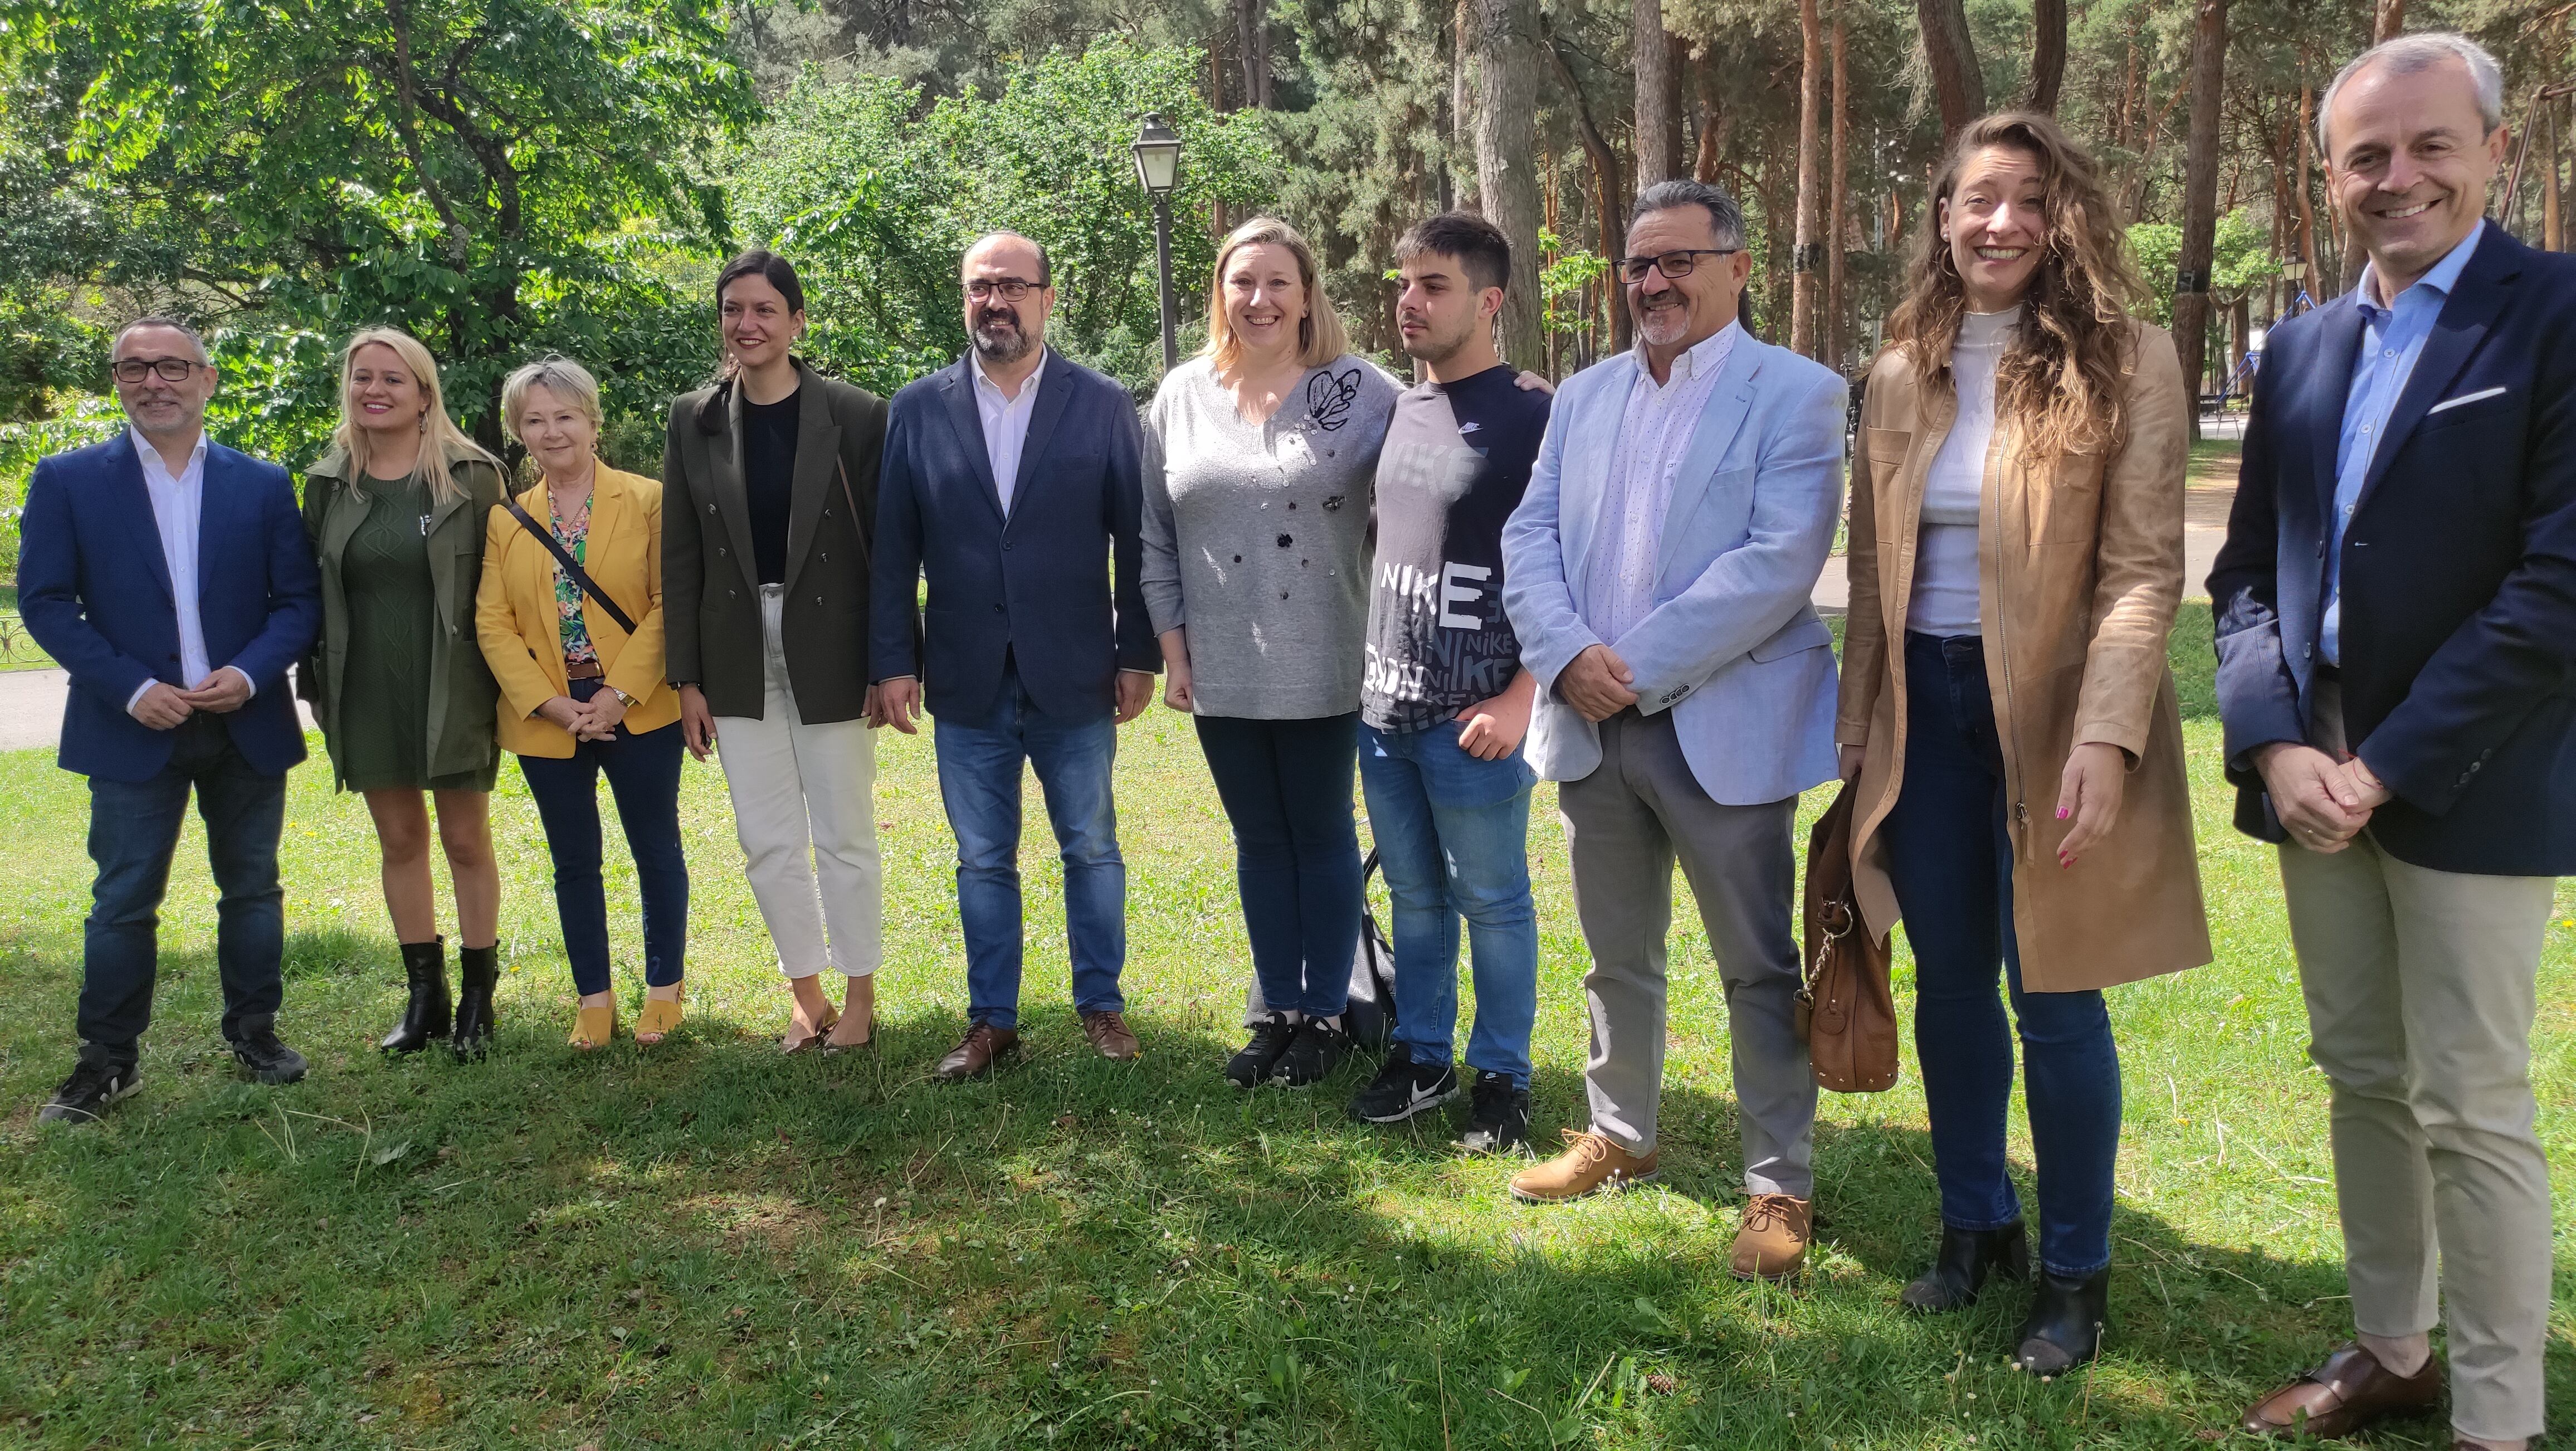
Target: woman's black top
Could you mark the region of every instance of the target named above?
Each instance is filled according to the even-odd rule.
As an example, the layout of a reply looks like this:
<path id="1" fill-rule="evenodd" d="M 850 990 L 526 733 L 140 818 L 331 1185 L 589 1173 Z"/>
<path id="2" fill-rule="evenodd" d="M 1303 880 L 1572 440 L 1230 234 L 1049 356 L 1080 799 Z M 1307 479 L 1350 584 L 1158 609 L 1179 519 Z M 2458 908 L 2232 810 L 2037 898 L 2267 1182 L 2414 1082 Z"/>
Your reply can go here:
<path id="1" fill-rule="evenodd" d="M 793 477 L 802 399 L 796 392 L 772 404 L 757 404 L 744 397 L 741 403 L 743 461 L 749 517 L 758 582 L 762 584 L 784 584 Z"/>

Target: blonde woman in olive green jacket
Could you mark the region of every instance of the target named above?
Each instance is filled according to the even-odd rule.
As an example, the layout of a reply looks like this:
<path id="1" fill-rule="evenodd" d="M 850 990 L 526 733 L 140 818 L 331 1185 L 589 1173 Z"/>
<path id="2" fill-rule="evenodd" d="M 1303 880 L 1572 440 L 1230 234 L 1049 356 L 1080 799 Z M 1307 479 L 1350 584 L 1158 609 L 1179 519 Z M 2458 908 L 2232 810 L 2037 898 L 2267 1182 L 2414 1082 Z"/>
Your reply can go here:
<path id="1" fill-rule="evenodd" d="M 474 610 L 489 511 L 502 502 L 505 481 L 497 461 L 466 437 L 445 411 L 435 362 L 420 342 L 397 330 L 376 327 L 356 334 L 342 353 L 342 418 L 328 453 L 308 469 L 302 512 L 320 564 L 325 625 L 298 683 L 322 726 L 338 787 L 364 794 L 380 842 L 384 894 L 404 962 L 409 999 L 400 1022 L 379 1043 L 388 1052 L 409 1053 L 447 1036 L 460 1060 L 480 1056 L 490 1031 L 500 884 L 489 828 L 488 799 L 497 768 L 497 686 L 479 647 Z M 430 813 L 424 791 L 435 804 L 439 839 L 454 879 L 461 954 L 461 994 L 451 1007 L 429 861 Z"/>

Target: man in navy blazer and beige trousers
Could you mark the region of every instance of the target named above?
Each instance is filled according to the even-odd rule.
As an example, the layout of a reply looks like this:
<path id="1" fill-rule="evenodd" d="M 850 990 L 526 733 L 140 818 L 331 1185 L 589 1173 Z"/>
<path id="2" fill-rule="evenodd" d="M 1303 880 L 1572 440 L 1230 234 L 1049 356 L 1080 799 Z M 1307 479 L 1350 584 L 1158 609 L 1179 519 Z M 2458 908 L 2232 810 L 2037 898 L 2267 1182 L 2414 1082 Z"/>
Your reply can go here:
<path id="1" fill-rule="evenodd" d="M 1741 212 L 1721 188 L 1672 180 L 1639 195 L 1621 268 L 1641 345 L 1571 377 L 1559 393 L 1527 492 L 1505 528 L 1505 607 L 1540 690 L 1527 750 L 1538 775 L 1559 782 L 1578 913 L 1594 963 L 1586 979 L 1594 1037 L 1586 1077 L 1593 1123 L 1559 1157 L 1516 1176 L 1510 1191 L 1533 1202 L 1562 1200 L 1655 1172 L 1657 1107 L 1666 1034 L 1666 942 L 1677 859 L 1696 897 L 1725 988 L 1748 1200 L 1731 1261 L 1739 1277 L 1782 1280 L 1801 1268 L 1809 1234 L 1816 1083 L 1794 1020 L 1801 967 L 1792 927 L 1794 813 L 1800 791 L 1834 777 L 1835 672 L 1829 632 L 1809 602 L 1834 536 L 1843 479 L 1845 383 L 1827 368 L 1746 335 L 1735 315 L 1747 271 Z"/>
<path id="2" fill-rule="evenodd" d="M 2428 1344 L 2437 1316 L 2446 1323 L 2455 1445 L 2518 1451 L 2543 1430 L 2543 1357 L 2551 1305 L 2552 1207 L 2529 1067 L 2537 972 L 2557 877 L 2576 870 L 2576 259 L 2535 252 L 2480 218 L 2506 143 L 2496 62 L 2458 35 L 2416 34 L 2383 44 L 2346 67 L 2325 94 L 2320 134 L 2333 198 L 2371 258 L 2354 292 L 2274 329 L 2256 394 L 2228 539 L 2211 574 L 2227 773 L 2239 788 L 2238 827 L 2277 845 L 2317 1065 L 2325 1074 L 2356 1340 L 2246 1413 L 2248 1431 L 2339 1437 L 2383 1414 L 2430 1410 L 2441 1398 L 2445 1369 Z"/>
<path id="3" fill-rule="evenodd" d="M 110 441 L 41 461 L 30 482 L 23 522 L 18 596 L 29 633 L 70 675 L 59 764 L 90 779 L 92 808 L 88 847 L 98 869 L 85 934 L 79 1064 L 38 1118 L 84 1124 L 139 1087 L 139 1039 L 149 1023 L 156 972 L 157 915 L 192 789 L 220 894 L 216 956 L 226 1004 L 221 1027 L 239 1062 L 262 1082 L 286 1083 L 304 1075 L 304 1059 L 278 1040 L 273 1025 L 281 1000 L 282 902 L 276 866 L 288 770 L 306 754 L 285 671 L 312 644 L 320 614 L 316 568 L 287 471 L 209 442 L 202 427 L 216 373 L 194 331 L 158 317 L 126 326 L 112 345 L 112 373 L 131 427 Z"/>
<path id="4" fill-rule="evenodd" d="M 882 720 L 909 734 L 918 707 L 933 714 L 942 800 L 958 842 L 958 906 L 968 959 L 969 1021 L 964 1037 L 934 1070 L 942 1081 L 979 1076 L 1016 1048 L 1023 934 L 1018 858 L 1023 772 L 1034 767 L 1062 855 L 1072 990 L 1086 1040 L 1105 1058 L 1132 1059 L 1139 1048 L 1123 1017 L 1125 876 L 1110 785 L 1117 729 L 1148 704 L 1160 658 L 1141 593 L 1142 432 L 1132 400 L 1118 383 L 1045 349 L 1043 329 L 1055 295 L 1044 249 L 1014 233 L 981 238 L 963 258 L 964 319 L 973 345 L 965 360 L 902 389 L 892 401 L 879 491 L 871 651 Z M 925 627 L 916 636 L 916 589 L 927 583 Z"/>

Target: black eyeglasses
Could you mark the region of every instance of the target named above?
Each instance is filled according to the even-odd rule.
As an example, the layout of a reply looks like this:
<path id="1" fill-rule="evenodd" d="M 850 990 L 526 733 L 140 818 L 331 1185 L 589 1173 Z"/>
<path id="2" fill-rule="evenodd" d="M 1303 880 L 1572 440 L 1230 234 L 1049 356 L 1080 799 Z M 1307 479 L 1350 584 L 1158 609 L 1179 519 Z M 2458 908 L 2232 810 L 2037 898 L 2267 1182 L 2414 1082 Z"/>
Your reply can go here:
<path id="1" fill-rule="evenodd" d="M 969 280 L 965 285 L 966 296 L 980 302 L 998 294 L 1003 300 L 1014 303 L 1021 301 L 1033 290 L 1047 285 L 1016 278 L 986 279 Z"/>
<path id="2" fill-rule="evenodd" d="M 1695 258 L 1699 256 L 1725 256 L 1739 252 L 1741 248 L 1684 249 L 1649 257 L 1628 257 L 1621 260 L 1618 267 L 1626 281 L 1631 284 L 1642 283 L 1650 269 L 1658 271 L 1668 280 L 1679 280 L 1690 275 L 1696 266 Z"/>
<path id="3" fill-rule="evenodd" d="M 117 381 L 130 384 L 143 382 L 148 374 L 157 374 L 160 379 L 171 382 L 184 382 L 198 369 L 212 365 L 187 358 L 164 357 L 153 359 L 121 359 L 112 364 L 112 374 Z"/>

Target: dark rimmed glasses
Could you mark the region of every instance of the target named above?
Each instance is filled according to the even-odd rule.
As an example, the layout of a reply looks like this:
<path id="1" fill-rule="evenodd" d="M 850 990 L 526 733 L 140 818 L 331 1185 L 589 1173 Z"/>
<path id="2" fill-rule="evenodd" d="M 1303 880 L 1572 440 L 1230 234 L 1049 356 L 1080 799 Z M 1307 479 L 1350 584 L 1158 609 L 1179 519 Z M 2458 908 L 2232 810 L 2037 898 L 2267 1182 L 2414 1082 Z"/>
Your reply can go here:
<path id="1" fill-rule="evenodd" d="M 1678 281 L 1689 276 L 1696 266 L 1695 257 L 1731 255 L 1743 249 L 1731 248 L 1684 249 L 1651 256 L 1625 257 L 1618 264 L 1620 273 L 1628 284 L 1642 283 L 1650 269 L 1658 271 L 1668 280 Z"/>
<path id="2" fill-rule="evenodd" d="M 1046 285 L 1016 278 L 988 279 L 977 278 L 965 283 L 967 297 L 982 302 L 998 294 L 1006 302 L 1016 303 L 1022 300 L 1032 291 Z"/>
<path id="3" fill-rule="evenodd" d="M 152 359 L 127 358 L 115 361 L 111 367 L 112 376 L 121 383 L 134 384 L 144 382 L 147 376 L 156 374 L 162 381 L 185 382 L 198 369 L 212 366 L 189 358 L 164 357 Z"/>

